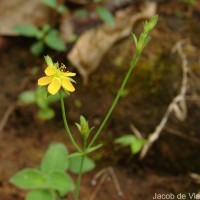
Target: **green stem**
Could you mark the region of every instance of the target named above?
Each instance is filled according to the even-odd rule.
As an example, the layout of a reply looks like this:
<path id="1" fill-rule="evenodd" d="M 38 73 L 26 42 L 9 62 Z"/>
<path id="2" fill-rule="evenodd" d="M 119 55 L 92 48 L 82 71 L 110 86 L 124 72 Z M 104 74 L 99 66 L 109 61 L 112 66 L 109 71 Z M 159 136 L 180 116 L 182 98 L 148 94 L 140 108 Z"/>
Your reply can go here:
<path id="1" fill-rule="evenodd" d="M 96 133 L 91 141 L 88 146 L 88 148 L 91 147 L 101 132 L 110 116 L 114 109 L 119 99 L 126 84 L 136 64 L 138 60 L 141 53 L 141 51 L 137 51 L 134 58 L 133 59 L 131 63 L 131 65 L 127 73 L 126 74 L 124 79 L 113 102 L 104 119 L 102 123 Z"/>
<path id="2" fill-rule="evenodd" d="M 74 193 L 74 200 L 78 200 L 80 186 L 81 182 L 82 174 L 83 169 L 84 161 L 86 154 L 85 149 L 86 151 L 86 139 L 84 138 L 83 153 L 81 160 L 80 168 L 77 181 Z"/>
<path id="3" fill-rule="evenodd" d="M 65 108 L 63 96 L 62 92 L 60 92 L 60 97 L 62 112 L 64 125 L 69 138 L 70 138 L 71 141 L 75 147 L 78 151 L 82 152 L 81 148 L 78 146 L 73 137 L 70 131 L 67 121 L 66 117 Z"/>

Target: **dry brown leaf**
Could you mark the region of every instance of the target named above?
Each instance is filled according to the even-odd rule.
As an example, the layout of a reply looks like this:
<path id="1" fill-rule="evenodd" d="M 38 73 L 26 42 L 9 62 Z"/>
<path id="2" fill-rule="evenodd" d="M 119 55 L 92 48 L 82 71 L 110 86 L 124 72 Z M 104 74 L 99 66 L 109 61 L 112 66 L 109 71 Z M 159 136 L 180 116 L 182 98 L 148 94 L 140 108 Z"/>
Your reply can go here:
<path id="1" fill-rule="evenodd" d="M 79 39 L 73 48 L 67 56 L 70 61 L 83 77 L 83 83 L 86 85 L 88 81 L 88 76 L 94 71 L 95 71 L 105 53 L 111 48 L 114 43 L 123 38 L 129 36 L 132 30 L 134 24 L 139 20 L 143 19 L 150 18 L 155 15 L 156 11 L 156 3 L 151 2 L 146 4 L 142 11 L 135 14 L 133 14 L 133 8 L 131 7 L 117 12 L 115 18 L 116 24 L 114 28 L 106 24 L 101 25 L 94 29 L 89 30 L 81 35 Z"/>
<path id="2" fill-rule="evenodd" d="M 40 0 L 34 0 L 30 1 L 24 0 L 14 0 L 10 1 L 6 0 L 1 0 L 0 5 L 0 14 L 1 12 L 0 19 L 0 35 L 16 35 L 16 34 L 13 30 L 13 26 L 18 24 L 22 25 L 26 24 L 40 26 L 48 22 L 49 15 L 50 13 L 50 9 Z"/>

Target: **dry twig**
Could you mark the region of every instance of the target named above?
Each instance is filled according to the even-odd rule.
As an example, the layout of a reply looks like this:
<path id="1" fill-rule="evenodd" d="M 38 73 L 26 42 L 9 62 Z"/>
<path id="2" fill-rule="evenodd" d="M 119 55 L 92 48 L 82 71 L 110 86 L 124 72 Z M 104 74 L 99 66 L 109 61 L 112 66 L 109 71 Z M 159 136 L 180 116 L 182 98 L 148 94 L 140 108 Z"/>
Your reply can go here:
<path id="1" fill-rule="evenodd" d="M 123 196 L 123 192 L 122 192 L 121 188 L 114 171 L 112 167 L 107 167 L 109 168 L 105 168 L 101 170 L 97 173 L 96 173 L 91 182 L 93 186 L 95 185 L 97 184 L 97 185 L 97 186 L 95 190 L 91 196 L 89 200 L 94 200 L 97 194 L 101 188 L 103 184 L 106 180 L 110 180 L 110 176 L 111 178 L 114 182 L 115 187 L 117 191 L 117 194 L 122 197 Z M 98 183 L 98 184 L 97 183 L 97 179 L 101 179 L 100 180 Z"/>

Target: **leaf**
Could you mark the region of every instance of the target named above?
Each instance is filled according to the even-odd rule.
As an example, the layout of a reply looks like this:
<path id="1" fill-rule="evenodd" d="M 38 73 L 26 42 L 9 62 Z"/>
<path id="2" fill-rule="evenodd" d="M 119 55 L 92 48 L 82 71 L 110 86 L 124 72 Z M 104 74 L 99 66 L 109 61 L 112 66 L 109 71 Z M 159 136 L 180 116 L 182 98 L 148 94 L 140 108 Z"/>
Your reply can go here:
<path id="1" fill-rule="evenodd" d="M 31 191 L 27 194 L 26 199 L 27 200 L 55 200 L 54 196 L 55 196 L 53 192 L 48 190 L 35 190 Z"/>
<path id="2" fill-rule="evenodd" d="M 126 146 L 130 145 L 135 141 L 136 137 L 133 135 L 127 135 L 129 134 L 122 136 L 116 139 L 115 138 L 115 143 L 122 144 L 120 145 Z"/>
<path id="3" fill-rule="evenodd" d="M 20 97 L 18 97 L 20 102 L 26 104 L 32 104 L 36 102 L 36 95 L 35 91 L 31 90 L 27 90 L 29 91 L 22 92 L 19 96 Z"/>
<path id="4" fill-rule="evenodd" d="M 47 182 L 47 180 L 45 176 L 39 170 L 35 169 L 25 169 L 15 174 L 12 178 L 11 176 L 10 182 L 15 185 L 19 187 L 19 188 L 26 189 L 31 189 L 44 188 L 46 186 Z"/>
<path id="5" fill-rule="evenodd" d="M 42 120 L 49 120 L 53 118 L 54 118 L 55 114 L 54 110 L 50 108 L 46 108 L 44 109 L 40 109 L 38 112 L 38 117 Z"/>
<path id="6" fill-rule="evenodd" d="M 59 36 L 58 31 L 53 29 L 53 30 L 50 31 L 46 36 L 44 40 L 46 44 L 46 45 L 55 50 L 60 51 L 65 51 L 66 49 L 65 43 L 63 42 Z"/>
<path id="7" fill-rule="evenodd" d="M 56 93 L 58 94 L 48 96 L 47 100 L 48 104 L 49 104 L 59 101 L 60 99 L 59 93 Z"/>
<path id="8" fill-rule="evenodd" d="M 41 170 L 44 172 L 49 174 L 50 173 L 56 171 L 60 172 L 64 172 L 68 169 L 69 165 L 69 161 L 67 157 L 68 153 L 68 151 L 66 147 L 63 144 L 59 143 L 53 143 L 55 144 L 51 144 L 46 153 L 42 161 L 41 166 Z"/>
<path id="9" fill-rule="evenodd" d="M 46 55 L 48 56 L 44 56 L 46 64 L 48 65 L 46 66 L 53 66 L 53 62 L 50 56 Z"/>
<path id="10" fill-rule="evenodd" d="M 91 147 L 87 149 L 87 153 L 90 153 L 102 147 L 104 145 L 102 144 L 98 144 L 98 145 Z"/>
<path id="11" fill-rule="evenodd" d="M 69 191 L 73 191 L 74 189 L 74 183 L 72 179 L 69 175 L 64 172 L 51 172 L 53 173 L 49 174 L 49 180 L 48 185 L 47 187 L 51 189 L 55 190 L 59 192 L 60 196 L 65 196 Z"/>
<path id="12" fill-rule="evenodd" d="M 73 157 L 69 158 L 69 170 L 74 173 L 77 173 L 78 174 L 80 170 L 81 161 L 82 157 L 80 156 L 78 157 Z M 86 172 L 90 171 L 95 168 L 95 164 L 93 160 L 92 160 L 88 157 L 86 156 L 84 160 L 83 169 L 82 168 L 82 173 L 86 173 Z"/>
<path id="13" fill-rule="evenodd" d="M 15 25 L 13 28 L 14 30 L 22 36 L 31 37 L 35 37 L 36 35 L 36 33 L 37 35 L 39 31 L 36 27 L 29 25 Z"/>
<path id="14" fill-rule="evenodd" d="M 56 8 L 56 4 L 57 6 L 56 0 L 42 0 L 42 2 L 52 8 Z"/>
<path id="15" fill-rule="evenodd" d="M 141 151 L 142 147 L 143 147 L 144 141 L 140 139 L 137 139 L 131 144 L 130 149 L 131 147 L 131 151 L 134 155 L 135 154 Z"/>
<path id="16" fill-rule="evenodd" d="M 148 30 L 149 32 L 154 28 L 157 23 L 158 19 L 158 15 L 154 15 L 156 16 L 153 16 L 150 20 L 148 24 Z"/>
<path id="17" fill-rule="evenodd" d="M 137 38 L 135 35 L 135 34 L 132 33 L 132 36 L 134 40 L 135 45 L 137 48 L 137 41 L 138 43 Z"/>
<path id="18" fill-rule="evenodd" d="M 44 45 L 42 41 L 38 41 L 32 45 L 30 49 L 31 53 L 36 56 L 38 56 L 42 53 L 44 49 Z"/>
<path id="19" fill-rule="evenodd" d="M 114 26 L 115 24 L 115 20 L 113 16 L 110 11 L 103 7 L 98 6 L 96 9 L 96 11 L 101 19 L 105 22 L 111 26 Z"/>
<path id="20" fill-rule="evenodd" d="M 47 91 L 45 87 L 40 87 L 38 86 L 36 90 L 36 102 L 38 106 L 42 109 L 44 109 L 48 108 L 47 93 Z"/>

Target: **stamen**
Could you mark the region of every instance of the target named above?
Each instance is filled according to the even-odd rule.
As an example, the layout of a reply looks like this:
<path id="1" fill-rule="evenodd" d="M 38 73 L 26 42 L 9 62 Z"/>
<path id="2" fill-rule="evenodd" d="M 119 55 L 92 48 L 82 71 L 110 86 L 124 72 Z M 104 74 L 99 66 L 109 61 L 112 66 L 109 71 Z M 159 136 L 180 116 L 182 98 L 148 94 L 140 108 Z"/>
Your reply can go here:
<path id="1" fill-rule="evenodd" d="M 61 72 L 67 72 L 67 68 L 62 62 L 61 65 L 59 68 Z"/>

